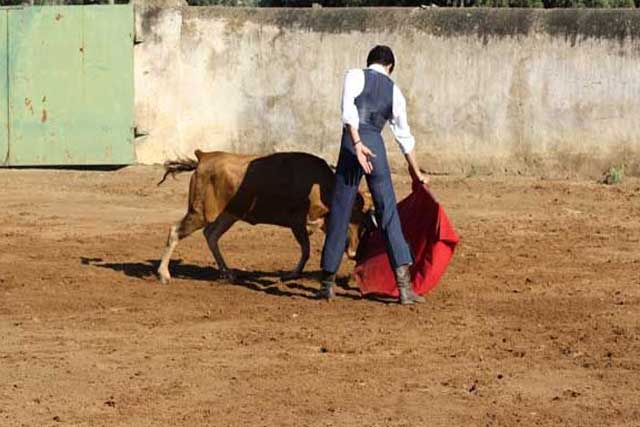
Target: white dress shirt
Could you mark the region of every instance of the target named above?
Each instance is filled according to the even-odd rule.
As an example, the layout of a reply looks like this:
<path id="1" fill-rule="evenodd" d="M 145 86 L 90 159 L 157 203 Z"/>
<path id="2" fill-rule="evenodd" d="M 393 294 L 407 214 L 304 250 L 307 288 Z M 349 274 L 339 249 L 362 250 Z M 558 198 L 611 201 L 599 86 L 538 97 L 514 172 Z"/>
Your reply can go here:
<path id="1" fill-rule="evenodd" d="M 346 73 L 342 99 L 342 119 L 343 125 L 349 125 L 355 129 L 359 129 L 359 116 L 357 108 L 355 104 L 355 99 L 361 94 L 364 89 L 365 83 L 365 77 L 363 69 L 351 69 Z M 406 105 L 406 101 L 397 85 L 394 84 L 393 97 L 392 118 L 389 120 L 390 128 L 403 154 L 411 153 L 415 145 L 415 140 L 411 133 L 407 118 Z M 385 68 L 379 64 L 373 64 L 367 68 L 387 75 Z"/>

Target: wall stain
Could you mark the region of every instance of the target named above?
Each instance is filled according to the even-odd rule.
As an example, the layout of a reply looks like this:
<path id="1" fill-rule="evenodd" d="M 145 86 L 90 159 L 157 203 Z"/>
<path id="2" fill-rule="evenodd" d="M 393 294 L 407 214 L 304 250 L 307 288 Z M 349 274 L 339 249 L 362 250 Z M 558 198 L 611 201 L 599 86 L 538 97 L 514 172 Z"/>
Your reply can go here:
<path id="1" fill-rule="evenodd" d="M 516 9 L 434 9 L 398 8 L 343 8 L 337 9 L 271 8 L 230 8 L 211 6 L 212 7 L 182 8 L 184 18 L 224 18 L 230 30 L 240 31 L 246 21 L 261 25 L 272 25 L 284 29 L 338 34 L 355 31 L 366 32 L 389 32 L 413 29 L 426 33 L 444 37 L 475 36 L 481 39 L 483 44 L 487 44 L 492 37 L 498 38 L 526 36 L 534 32 L 547 34 L 557 37 L 562 37 L 574 43 L 579 39 L 607 39 L 621 41 L 640 38 L 640 10 L 624 10 L 562 9 L 546 10 Z M 143 28 L 148 31 L 159 11 L 153 9 L 143 14 Z"/>
<path id="2" fill-rule="evenodd" d="M 158 22 L 160 21 L 163 10 L 168 10 L 160 7 L 151 7 L 146 9 L 142 13 L 141 26 L 143 35 L 151 35 L 156 42 L 161 42 L 162 40 L 161 34 L 153 29 L 159 27 Z"/>
<path id="3" fill-rule="evenodd" d="M 517 62 L 512 73 L 511 84 L 509 90 L 509 100 L 507 108 L 508 127 L 512 135 L 514 156 L 521 158 L 526 159 L 531 157 L 531 142 L 529 139 L 530 114 L 528 105 L 531 92 L 528 81 L 527 64 L 529 57 L 520 57 Z"/>
<path id="4" fill-rule="evenodd" d="M 32 102 L 29 98 L 25 98 L 25 107 L 30 111 L 32 115 L 34 114 L 34 110 L 33 107 Z"/>

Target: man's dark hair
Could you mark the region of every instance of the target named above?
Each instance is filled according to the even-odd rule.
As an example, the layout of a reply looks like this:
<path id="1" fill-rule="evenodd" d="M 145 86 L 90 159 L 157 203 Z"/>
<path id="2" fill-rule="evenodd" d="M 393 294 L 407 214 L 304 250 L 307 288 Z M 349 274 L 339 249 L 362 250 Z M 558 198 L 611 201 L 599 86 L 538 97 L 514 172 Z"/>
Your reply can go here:
<path id="1" fill-rule="evenodd" d="M 394 55 L 392 51 L 388 46 L 382 45 L 376 45 L 369 53 L 367 59 L 367 67 L 373 64 L 379 64 L 384 66 L 391 65 L 390 72 L 393 72 L 395 65 L 395 59 Z"/>

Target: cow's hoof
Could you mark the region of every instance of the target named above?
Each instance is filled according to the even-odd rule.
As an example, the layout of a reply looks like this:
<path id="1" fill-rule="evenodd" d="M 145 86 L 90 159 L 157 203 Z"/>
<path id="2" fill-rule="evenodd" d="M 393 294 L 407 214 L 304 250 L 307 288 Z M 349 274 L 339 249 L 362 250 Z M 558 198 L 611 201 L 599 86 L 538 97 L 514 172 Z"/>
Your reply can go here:
<path id="1" fill-rule="evenodd" d="M 287 281 L 294 280 L 300 278 L 301 274 L 301 272 L 295 271 L 292 271 L 288 272 L 281 274 L 280 279 L 281 277 L 281 281 Z"/>
<path id="2" fill-rule="evenodd" d="M 158 270 L 158 274 L 161 284 L 165 285 L 169 283 L 171 279 L 171 277 L 169 273 L 167 272 L 162 272 Z"/>

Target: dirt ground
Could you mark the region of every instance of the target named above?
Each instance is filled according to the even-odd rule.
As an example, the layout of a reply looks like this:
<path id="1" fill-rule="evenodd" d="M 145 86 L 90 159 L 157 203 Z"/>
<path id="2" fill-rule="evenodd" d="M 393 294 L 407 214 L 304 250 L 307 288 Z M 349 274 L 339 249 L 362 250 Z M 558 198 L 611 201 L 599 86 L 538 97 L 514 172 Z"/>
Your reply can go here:
<path id="1" fill-rule="evenodd" d="M 553 181 L 537 178 L 435 177 L 432 186 L 461 236 L 461 243 L 446 275 L 424 305 L 408 307 L 361 299 L 354 285 L 343 282 L 336 302 L 313 301 L 322 235 L 312 235 L 313 254 L 304 279 L 281 284 L 275 273 L 293 267 L 299 252 L 288 229 L 237 224 L 221 241 L 229 265 L 245 271 L 239 284 L 220 280 L 201 232 L 183 241 L 177 248 L 171 268 L 175 281 L 163 287 L 154 275 L 170 223 L 182 217 L 186 203 L 188 174 L 156 188 L 160 168 L 135 167 L 112 171 L 0 170 L 0 425 L 5 426 L 176 426 L 640 426 L 640 181 L 629 179 L 620 186 L 608 187 L 589 182 Z M 401 195 L 409 188 L 407 177 L 398 176 L 395 183 Z M 353 264 L 345 262 L 341 273 L 348 276 Z"/>

